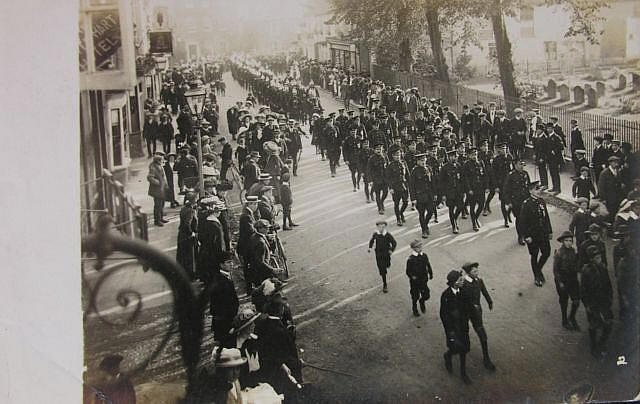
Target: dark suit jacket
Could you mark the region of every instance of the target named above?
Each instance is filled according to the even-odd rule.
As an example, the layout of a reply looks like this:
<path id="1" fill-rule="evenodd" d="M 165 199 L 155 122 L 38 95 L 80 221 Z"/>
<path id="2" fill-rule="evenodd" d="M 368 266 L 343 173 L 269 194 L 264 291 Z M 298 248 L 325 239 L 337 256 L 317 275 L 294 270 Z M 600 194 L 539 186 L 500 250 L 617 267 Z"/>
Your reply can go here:
<path id="1" fill-rule="evenodd" d="M 612 215 L 616 213 L 618 206 L 624 197 L 622 183 L 619 172 L 617 176 L 613 174 L 609 168 L 602 170 L 598 182 L 598 194 L 600 199 L 604 201 L 608 209 Z"/>
<path id="2" fill-rule="evenodd" d="M 147 179 L 149 183 L 148 195 L 156 198 L 165 199 L 167 194 L 168 190 L 167 180 L 165 174 L 164 169 L 159 163 L 152 162 L 149 167 Z"/>
<path id="3" fill-rule="evenodd" d="M 469 338 L 468 319 L 463 304 L 461 290 L 455 296 L 450 286 L 441 294 L 440 316 L 445 332 L 447 339 L 447 347 L 455 353 L 464 353 L 469 352 L 470 346 Z"/>

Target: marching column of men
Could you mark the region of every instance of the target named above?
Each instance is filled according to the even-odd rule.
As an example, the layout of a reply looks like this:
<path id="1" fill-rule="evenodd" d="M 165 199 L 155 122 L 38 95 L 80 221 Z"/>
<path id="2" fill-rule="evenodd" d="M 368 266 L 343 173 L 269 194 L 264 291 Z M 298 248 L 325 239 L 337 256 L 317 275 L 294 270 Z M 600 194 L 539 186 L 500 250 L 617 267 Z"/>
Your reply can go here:
<path id="1" fill-rule="evenodd" d="M 540 193 L 546 189 L 540 182 L 531 180 L 524 159 L 512 157 L 506 142 L 496 142 L 491 148 L 488 139 L 479 139 L 479 148 L 471 147 L 469 141 L 457 141 L 451 134 L 451 127 L 432 124 L 433 132 L 420 133 L 409 129 L 411 122 L 401 121 L 396 133 L 393 121 L 383 110 L 362 110 L 359 116 L 353 118 L 353 111 L 346 112 L 351 118 L 344 119 L 342 110 L 338 120 L 332 112 L 326 119 L 319 114 L 312 118 L 312 132 L 329 135 L 333 147 L 340 143 L 351 173 L 354 193 L 360 188 L 360 180 L 364 179 L 365 200 L 368 204 L 375 199 L 379 214 L 384 214 L 386 197 L 391 192 L 397 226 L 405 225 L 405 211 L 410 200 L 417 211 L 423 239 L 430 237 L 429 222 L 437 220 L 437 211 L 444 203 L 448 208 L 451 228 L 454 235 L 460 232 L 459 217 L 465 218 L 468 208 L 472 230 L 479 231 L 482 225 L 480 217 L 490 215 L 492 198 L 497 194 L 505 228 L 509 228 L 514 216 L 518 244 L 527 246 L 535 285 L 541 287 L 546 283 L 543 268 L 551 255 L 552 226 L 546 204 Z M 576 315 L 581 298 L 586 309 L 593 356 L 600 357 L 611 331 L 610 302 L 610 289 L 603 246 L 583 245 L 579 252 L 569 253 L 567 240 L 574 235 L 563 234 L 558 240 L 565 246 L 554 254 L 554 276 L 562 313 L 562 326 L 569 330 L 579 330 Z M 449 349 L 445 355 L 445 367 L 451 371 L 451 358 L 459 354 L 463 381 L 470 383 L 465 366 L 469 343 L 467 322 L 471 321 L 482 347 L 485 368 L 495 370 L 488 352 L 487 335 L 482 322 L 480 296 L 484 296 L 491 310 L 493 303 L 482 282 L 477 282 L 477 263 L 464 266 L 465 275 L 450 274 L 449 287 L 442 296 L 441 313 Z M 540 126 L 536 155 L 551 172 L 552 192 L 560 192 L 557 170 L 562 151 L 562 138 L 554 122 Z M 414 316 L 419 314 L 416 304 L 422 307 L 429 294 L 425 284 L 432 267 L 420 269 L 413 263 L 408 267 Z M 617 166 L 618 157 L 612 155 L 610 164 L 613 168 L 605 174 L 604 190 Z M 464 296 L 466 284 L 473 284 L 472 297 Z M 335 176 L 335 162 L 330 162 L 331 177 Z M 503 120 L 503 113 L 497 113 L 496 122 Z M 458 276 L 463 280 L 456 288 Z M 417 250 L 417 241 L 411 248 Z M 568 298 L 572 301 L 569 312 Z"/>
<path id="2" fill-rule="evenodd" d="M 354 193 L 359 190 L 362 182 L 366 203 L 375 200 L 378 213 L 383 216 L 388 193 L 392 195 L 397 226 L 405 225 L 405 212 L 410 203 L 417 211 L 423 239 L 430 237 L 429 223 L 437 220 L 438 209 L 447 206 L 452 233 L 460 232 L 459 218 L 470 217 L 472 231 L 480 231 L 480 216 L 490 215 L 492 200 L 497 192 L 505 228 L 509 228 L 514 216 L 518 244 L 527 245 L 535 286 L 542 287 L 546 282 L 543 269 L 551 255 L 552 225 L 541 191 L 548 187 L 547 169 L 551 178 L 551 192 L 560 192 L 559 170 L 564 146 L 564 134 L 554 118 L 546 125 L 538 114 L 533 121 L 535 158 L 542 182 L 532 181 L 525 168 L 520 145 L 513 140 L 529 130 L 520 110 L 516 110 L 514 119 L 509 120 L 491 104 L 485 113 L 481 105 L 475 106 L 472 118 L 463 115 L 461 121 L 436 99 L 423 103 L 415 114 L 405 113 L 397 106 L 383 105 L 360 109 L 359 116 L 352 110 L 341 109 L 325 118 L 321 110 L 311 113 L 310 132 L 323 161 L 328 157 L 329 175 L 335 178 L 341 154 L 349 169 Z M 601 357 L 612 328 L 612 288 L 608 273 L 604 242 L 599 238 L 602 229 L 588 217 L 580 225 L 588 231 L 571 230 L 556 238 L 562 245 L 554 254 L 553 273 L 561 310 L 562 325 L 566 330 L 580 330 L 576 317 L 581 300 L 587 316 L 592 355 Z M 489 354 L 487 333 L 484 327 L 481 297 L 493 308 L 493 301 L 478 273 L 479 263 L 468 263 L 447 276 L 448 287 L 441 296 L 440 316 L 445 330 L 448 350 L 444 356 L 445 367 L 451 372 L 453 355 L 459 355 L 461 375 L 465 383 L 472 383 L 466 372 L 466 354 L 469 350 L 469 321 L 478 336 L 482 348 L 484 367 L 492 372 L 495 368 Z M 413 314 L 419 316 L 418 305 L 424 314 L 430 294 L 427 283 L 433 274 L 431 263 L 423 252 L 420 239 L 410 243 L 413 252 L 407 263 Z M 624 157 L 614 146 L 607 149 L 608 156 L 602 164 L 593 153 L 602 190 L 611 189 L 611 201 L 604 200 L 612 209 L 612 218 L 619 220 L 620 191 L 619 166 Z M 249 123 L 250 150 L 255 159 L 261 158 L 265 141 L 275 141 L 273 134 L 288 127 L 271 125 L 281 116 L 274 114 L 268 126 L 263 123 L 264 117 L 258 114 L 254 123 Z M 630 248 L 631 253 L 618 251 L 616 264 L 622 314 L 634 310 L 628 302 L 634 291 L 619 280 L 628 278 L 632 263 L 638 261 L 636 250 Z M 635 209 L 640 212 L 640 204 L 636 201 L 625 208 L 618 230 L 627 245 L 637 234 L 626 228 L 634 219 Z M 378 260 L 378 267 L 387 293 L 386 270 L 390 265 L 387 256 Z M 572 246 L 573 237 L 581 237 L 583 232 L 589 236 L 578 245 L 577 252 Z M 576 124 L 571 130 L 572 146 L 580 134 Z M 584 150 L 576 149 L 576 161 L 581 162 Z M 380 230 L 380 236 L 391 237 L 385 230 Z M 261 176 L 245 176 L 259 182 Z M 394 250 L 385 244 L 381 251 Z"/>

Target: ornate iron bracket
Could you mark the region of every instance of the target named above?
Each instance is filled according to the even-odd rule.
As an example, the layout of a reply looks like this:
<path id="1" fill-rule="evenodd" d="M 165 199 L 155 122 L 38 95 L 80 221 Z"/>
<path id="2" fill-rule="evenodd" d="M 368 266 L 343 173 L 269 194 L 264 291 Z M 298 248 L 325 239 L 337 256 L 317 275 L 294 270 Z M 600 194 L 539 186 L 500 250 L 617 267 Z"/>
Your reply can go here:
<path id="1" fill-rule="evenodd" d="M 140 240 L 124 237 L 110 230 L 112 223 L 110 216 L 104 215 L 98 219 L 96 233 L 82 239 L 82 253 L 91 253 L 97 256 L 96 270 L 103 267 L 103 260 L 114 252 L 123 252 L 135 256 L 164 278 L 170 287 L 173 297 L 173 317 L 172 326 L 177 318 L 180 339 L 181 351 L 187 377 L 187 395 L 189 396 L 195 384 L 196 372 L 199 363 L 200 349 L 203 331 L 203 319 L 201 306 L 189 278 L 183 268 L 167 255 Z M 131 289 L 118 291 L 117 300 L 122 307 L 127 307 L 133 299 L 136 303 L 135 311 L 130 316 L 127 321 L 131 321 L 140 313 L 142 306 L 142 300 L 139 292 Z M 90 291 L 89 310 L 95 311 L 102 321 L 106 321 L 97 310 L 96 295 L 104 280 L 119 268 L 106 271 Z M 171 332 L 168 332 L 156 350 L 129 374 L 133 374 L 144 370 L 153 359 L 157 356 L 167 343 Z"/>

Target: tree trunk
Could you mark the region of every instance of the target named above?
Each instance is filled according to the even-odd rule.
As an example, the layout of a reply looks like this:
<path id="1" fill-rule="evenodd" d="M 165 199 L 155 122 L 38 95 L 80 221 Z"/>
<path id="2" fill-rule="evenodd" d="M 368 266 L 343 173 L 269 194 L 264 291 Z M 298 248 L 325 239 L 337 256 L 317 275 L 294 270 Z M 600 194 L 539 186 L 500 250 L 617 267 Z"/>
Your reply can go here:
<path id="1" fill-rule="evenodd" d="M 426 15 L 428 34 L 430 40 L 432 53 L 434 58 L 437 71 L 437 75 L 438 79 L 449 84 L 450 78 L 449 80 L 448 68 L 442 46 L 442 37 L 441 33 L 437 6 L 432 6 L 427 8 Z"/>
<path id="2" fill-rule="evenodd" d="M 399 70 L 410 72 L 412 71 L 413 61 L 411 47 L 411 43 L 408 32 L 408 24 L 409 8 L 405 6 L 398 9 L 397 16 L 397 38 L 399 53 Z"/>
<path id="3" fill-rule="evenodd" d="M 501 9 L 500 0 L 493 0 L 493 6 L 491 10 L 490 19 L 492 24 L 496 46 L 498 64 L 500 77 L 506 104 L 505 106 L 508 113 L 510 115 L 518 103 L 518 96 L 514 78 L 514 69 L 512 59 L 511 44 L 506 29 Z"/>

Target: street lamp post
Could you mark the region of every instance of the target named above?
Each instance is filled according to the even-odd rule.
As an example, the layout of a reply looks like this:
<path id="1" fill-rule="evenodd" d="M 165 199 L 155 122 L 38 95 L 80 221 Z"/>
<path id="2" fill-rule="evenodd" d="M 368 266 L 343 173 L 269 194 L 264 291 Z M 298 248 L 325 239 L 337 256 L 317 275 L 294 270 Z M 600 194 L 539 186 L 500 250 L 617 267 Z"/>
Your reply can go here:
<path id="1" fill-rule="evenodd" d="M 204 187 L 203 166 L 202 145 L 201 136 L 200 115 L 202 111 L 206 97 L 206 89 L 202 87 L 198 88 L 190 89 L 185 92 L 185 97 L 192 113 L 195 115 L 196 122 L 194 128 L 196 131 L 198 158 L 198 166 L 199 194 L 200 198 L 204 197 Z"/>

